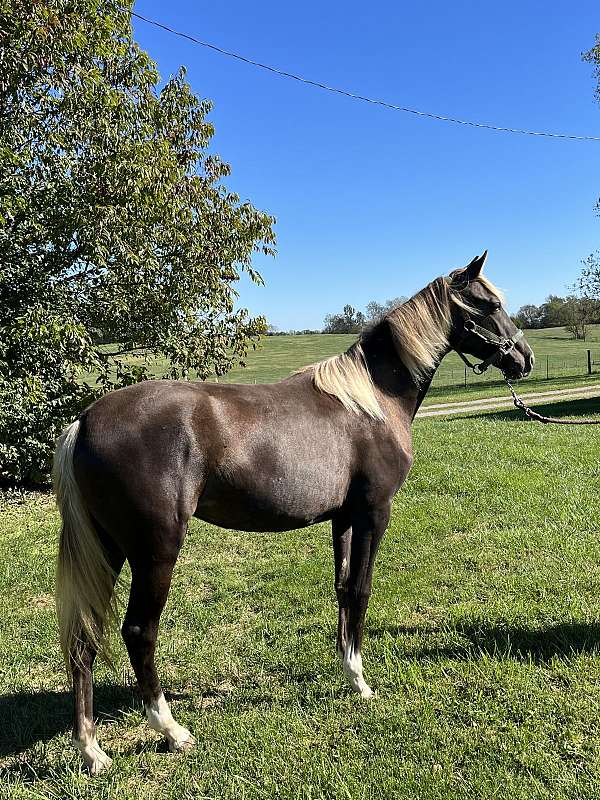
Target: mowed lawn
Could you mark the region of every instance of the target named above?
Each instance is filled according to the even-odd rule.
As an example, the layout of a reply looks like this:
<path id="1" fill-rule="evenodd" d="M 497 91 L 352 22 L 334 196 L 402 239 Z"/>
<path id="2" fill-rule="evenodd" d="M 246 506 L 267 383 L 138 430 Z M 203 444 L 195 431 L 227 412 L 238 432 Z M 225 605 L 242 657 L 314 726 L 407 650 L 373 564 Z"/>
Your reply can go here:
<path id="1" fill-rule="evenodd" d="M 145 723 L 123 647 L 117 637 L 118 675 L 99 667 L 96 686 L 99 739 L 115 761 L 109 773 L 96 779 L 86 778 L 70 745 L 71 706 L 58 648 L 52 598 L 57 519 L 49 497 L 41 495 L 2 508 L 0 527 L 0 798 L 299 798 L 397 798 L 454 800 L 458 798 L 599 798 L 600 784 L 600 428 L 542 427 L 507 412 L 470 418 L 418 420 L 415 426 L 416 464 L 395 502 L 390 526 L 379 555 L 364 647 L 365 674 L 379 696 L 365 703 L 347 689 L 334 654 L 336 612 L 328 524 L 283 534 L 244 534 L 193 521 L 184 546 L 162 622 L 157 661 L 175 717 L 194 732 L 198 746 L 187 754 L 171 754 Z M 555 414 L 588 414 L 598 410 L 592 402 L 582 401 L 551 408 Z"/>
<path id="2" fill-rule="evenodd" d="M 561 328 L 526 331 L 525 335 L 535 352 L 537 365 L 531 376 L 520 384 L 523 391 L 540 391 L 566 388 L 600 382 L 600 326 L 589 326 L 587 341 L 575 341 Z M 344 351 L 357 339 L 355 335 L 335 335 L 314 334 L 293 336 L 288 335 L 265 337 L 254 351 L 249 352 L 246 366 L 234 369 L 220 381 L 244 383 L 271 382 L 283 379 L 301 367 Z M 473 399 L 506 393 L 506 388 L 498 371 L 492 368 L 481 377 L 468 372 L 466 388 L 464 384 L 465 366 L 456 353 L 451 353 L 442 362 L 425 403 Z M 166 361 L 159 359 L 151 363 L 151 374 L 158 375 L 166 369 Z M 587 376 L 587 348 L 592 350 L 592 357 L 596 362 L 593 375 Z M 131 359 L 141 364 L 141 356 Z M 549 358 L 547 380 L 546 358 Z"/>

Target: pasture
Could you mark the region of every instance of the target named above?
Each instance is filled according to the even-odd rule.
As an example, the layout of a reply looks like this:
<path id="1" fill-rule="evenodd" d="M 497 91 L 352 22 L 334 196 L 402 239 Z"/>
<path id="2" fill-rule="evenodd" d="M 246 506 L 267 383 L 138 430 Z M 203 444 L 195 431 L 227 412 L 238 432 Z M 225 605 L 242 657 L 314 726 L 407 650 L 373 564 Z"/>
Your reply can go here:
<path id="1" fill-rule="evenodd" d="M 597 196 L 590 76 L 600 101 L 600 37 L 593 3 L 574 14 L 489 4 L 480 8 L 390 3 L 376 10 L 323 4 L 203 4 L 10 2 L 0 25 L 0 538 L 0 800 L 599 800 L 600 791 L 600 427 L 540 426 L 510 407 L 508 375 L 536 411 L 556 417 L 600 417 L 600 325 L 589 326 L 588 341 L 574 341 L 563 328 L 525 332 L 538 364 L 483 270 L 490 246 L 520 304 L 547 294 L 548 303 L 525 311 L 527 319 L 576 319 L 596 307 L 550 293 L 565 290 L 598 299 L 600 260 L 589 219 Z M 403 292 L 433 262 L 468 264 L 432 281 L 350 348 L 357 335 L 259 336 L 265 320 L 349 330 L 366 318 L 350 305 Z M 60 436 L 54 473 L 63 517 L 59 570 L 60 652 L 55 593 L 60 519 L 47 479 L 50 454 L 59 429 L 94 388 L 177 374 L 196 380 L 200 368 L 210 391 L 152 381 L 113 394 Z M 102 637 L 113 573 L 128 558 L 115 590 L 126 648 L 115 623 L 111 665 L 95 663 L 92 708 L 91 663 Z M 415 414 L 418 382 L 430 387 L 424 406 L 487 398 L 494 401 Z M 248 533 L 189 518 L 194 511 L 213 522 L 285 532 Z M 581 388 L 578 398 L 541 404 L 551 390 Z M 274 387 L 293 372 L 342 352 L 343 356 Z M 255 343 L 245 362 L 222 377 L 231 357 Z M 452 352 L 433 373 L 450 340 L 478 366 Z M 336 583 L 330 523 L 285 529 L 333 517 Z M 494 361 L 503 369 L 471 374 Z"/>
<path id="2" fill-rule="evenodd" d="M 537 391 L 566 388 L 600 381 L 600 363 L 594 366 L 596 374 L 591 376 L 586 375 L 586 351 L 590 348 L 595 361 L 600 362 L 600 325 L 590 326 L 587 341 L 575 341 L 561 328 L 554 328 L 524 331 L 536 355 L 537 363 L 533 373 L 520 387 L 525 391 Z M 254 351 L 249 352 L 246 368 L 236 367 L 221 381 L 249 383 L 256 382 L 271 382 L 282 379 L 301 367 L 344 351 L 357 339 L 355 334 L 310 334 L 306 335 L 286 335 L 265 337 Z M 468 372 L 468 386 L 464 387 L 464 365 L 456 353 L 450 353 L 441 364 L 425 403 L 434 398 L 436 402 L 441 402 L 483 397 L 505 392 L 506 388 L 497 371 L 492 369 L 480 377 Z M 158 360 L 151 363 L 151 374 L 159 374 L 165 369 L 165 361 Z M 546 378 L 546 358 L 549 358 L 549 379 Z M 135 362 L 141 363 L 143 356 L 130 357 Z"/>
<path id="3" fill-rule="evenodd" d="M 2 591 L 0 598 L 0 798 L 327 798 L 554 798 L 597 798 L 600 791 L 600 431 L 596 428 L 549 428 L 522 421 L 514 411 L 464 418 L 419 420 L 414 424 L 416 464 L 395 502 L 391 522 L 378 558 L 364 646 L 365 675 L 379 696 L 366 703 L 348 689 L 334 652 L 336 613 L 329 525 L 281 534 L 244 534 L 193 521 L 177 567 L 159 638 L 158 666 L 175 717 L 197 736 L 197 748 L 184 755 L 170 754 L 144 721 L 123 645 L 115 636 L 118 675 L 100 666 L 96 671 L 96 709 L 99 740 L 115 761 L 110 772 L 94 780 L 87 779 L 70 744 L 71 702 L 59 652 L 52 597 L 57 518 L 49 495 L 4 498 L 0 523 Z M 344 348 L 341 337 L 316 337 L 313 349 L 294 349 L 303 337 L 271 338 L 251 359 L 245 379 L 272 380 L 302 364 Z M 589 416 L 599 410 L 593 400 L 550 407 L 554 414 Z"/>

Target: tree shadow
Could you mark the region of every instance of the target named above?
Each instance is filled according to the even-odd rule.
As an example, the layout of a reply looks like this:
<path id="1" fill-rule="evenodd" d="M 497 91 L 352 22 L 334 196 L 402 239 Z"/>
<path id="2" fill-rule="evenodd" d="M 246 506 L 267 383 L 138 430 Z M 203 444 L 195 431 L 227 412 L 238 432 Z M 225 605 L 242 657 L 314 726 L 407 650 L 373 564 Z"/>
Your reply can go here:
<path id="1" fill-rule="evenodd" d="M 476 660 L 483 655 L 501 659 L 509 658 L 518 661 L 543 665 L 556 658 L 567 659 L 579 654 L 600 655 L 600 622 L 586 623 L 568 622 L 544 628 L 533 628 L 522 626 L 474 624 L 461 624 L 448 628 L 423 628 L 398 625 L 381 626 L 368 632 L 372 638 L 411 636 L 424 636 L 438 637 L 442 634 L 448 634 L 455 642 L 438 646 L 425 646 L 417 651 L 414 657 L 418 660 Z"/>
<path id="2" fill-rule="evenodd" d="M 532 404 L 533 410 L 540 414 L 562 419 L 571 417 L 575 419 L 600 414 L 600 397 L 586 398 L 548 402 L 541 404 Z M 523 411 L 515 408 L 509 410 L 489 411 L 483 411 L 476 413 L 459 415 L 463 419 L 480 419 L 484 417 L 504 422 L 517 422 L 528 421 Z M 535 425 L 541 423 L 531 420 L 531 424 Z"/>
<path id="3" fill-rule="evenodd" d="M 67 691 L 23 691 L 0 695 L 0 758 L 17 754 L 26 750 L 39 742 L 46 742 L 55 736 L 70 730 L 72 723 L 72 694 Z M 94 709 L 96 718 L 118 718 L 123 712 L 142 706 L 135 690 L 116 683 L 95 685 L 94 696 Z"/>

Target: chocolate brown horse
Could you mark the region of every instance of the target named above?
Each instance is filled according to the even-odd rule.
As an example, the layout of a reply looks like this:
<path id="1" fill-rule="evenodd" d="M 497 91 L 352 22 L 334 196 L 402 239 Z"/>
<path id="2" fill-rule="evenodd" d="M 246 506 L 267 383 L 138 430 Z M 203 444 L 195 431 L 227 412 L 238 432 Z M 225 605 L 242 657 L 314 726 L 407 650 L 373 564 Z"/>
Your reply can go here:
<path id="1" fill-rule="evenodd" d="M 104 651 L 107 626 L 114 617 L 114 584 L 126 559 L 130 564 L 133 582 L 121 632 L 139 685 L 150 726 L 165 735 L 173 751 L 193 745 L 191 733 L 173 720 L 154 663 L 160 615 L 167 599 L 174 567 L 192 515 L 222 527 L 248 531 L 284 531 L 331 519 L 332 524 L 336 590 L 339 607 L 337 649 L 351 687 L 365 699 L 374 695 L 363 677 L 361 645 L 376 553 L 389 520 L 391 501 L 408 474 L 412 461 L 411 423 L 442 358 L 453 349 L 493 363 L 512 379 L 526 376 L 533 366 L 533 353 L 500 304 L 499 293 L 481 274 L 486 253 L 463 268 L 436 280 L 373 326 L 347 351 L 271 385 L 225 385 L 152 380 L 112 392 L 91 405 L 60 437 L 55 458 L 55 486 L 62 517 L 57 589 L 61 644 L 73 682 L 75 713 L 73 740 L 93 775 L 110 765 L 110 759 L 97 744 L 93 715 L 92 667 L 96 653 Z"/>

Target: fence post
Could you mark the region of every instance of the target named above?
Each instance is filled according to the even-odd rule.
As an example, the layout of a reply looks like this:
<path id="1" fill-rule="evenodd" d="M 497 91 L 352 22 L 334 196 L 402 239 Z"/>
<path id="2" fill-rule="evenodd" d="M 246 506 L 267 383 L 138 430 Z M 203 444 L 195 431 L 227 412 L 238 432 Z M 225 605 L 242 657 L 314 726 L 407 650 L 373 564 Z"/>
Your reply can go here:
<path id="1" fill-rule="evenodd" d="M 464 386 L 467 387 L 467 369 L 465 365 L 464 370 Z"/>
<path id="2" fill-rule="evenodd" d="M 549 377 L 549 355 L 547 355 L 546 358 L 546 379 L 550 378 Z"/>
<path id="3" fill-rule="evenodd" d="M 592 375 L 592 368 L 591 351 L 589 348 L 587 351 L 587 357 L 588 375 Z"/>

